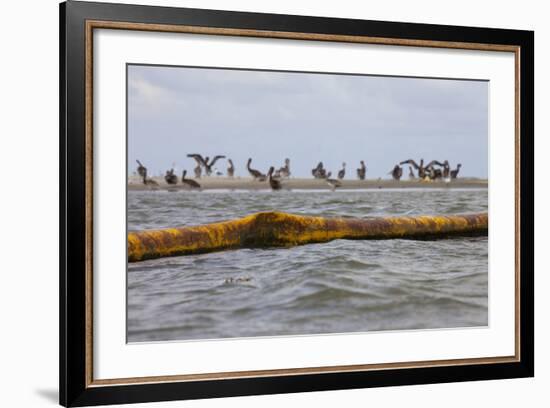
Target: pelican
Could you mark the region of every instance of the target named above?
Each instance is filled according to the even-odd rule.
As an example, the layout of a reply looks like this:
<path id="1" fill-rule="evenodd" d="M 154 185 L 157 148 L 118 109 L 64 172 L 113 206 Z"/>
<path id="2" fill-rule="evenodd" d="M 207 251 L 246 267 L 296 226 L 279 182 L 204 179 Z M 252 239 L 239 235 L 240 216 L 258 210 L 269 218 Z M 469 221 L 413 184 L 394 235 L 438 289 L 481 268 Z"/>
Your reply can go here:
<path id="1" fill-rule="evenodd" d="M 231 159 L 228 159 L 229 166 L 227 168 L 227 176 L 232 178 L 233 177 L 234 177 L 235 168 L 233 163 Z"/>
<path id="2" fill-rule="evenodd" d="M 198 154 L 188 154 L 187 157 L 193 158 L 197 162 L 197 166 L 194 168 L 195 178 L 201 178 L 202 172 L 202 167 L 206 168 L 207 163 L 209 159 L 209 157 L 203 158 L 202 155 Z"/>
<path id="3" fill-rule="evenodd" d="M 142 163 L 138 160 L 135 161 L 139 164 L 137 171 L 138 173 L 142 178 L 142 180 L 143 184 L 148 185 L 153 185 L 154 182 L 157 186 L 159 184 L 155 182 L 151 179 L 147 179 L 147 169 L 144 165 L 143 167 Z"/>
<path id="4" fill-rule="evenodd" d="M 252 160 L 252 158 L 249 158 L 247 162 L 247 169 L 251 176 L 256 180 L 261 181 L 265 181 L 267 177 L 266 176 L 266 175 L 255 169 L 253 169 L 250 167 Z"/>
<path id="5" fill-rule="evenodd" d="M 188 154 L 187 157 L 190 157 L 195 159 L 199 165 L 201 165 L 205 168 L 205 172 L 207 176 L 211 176 L 213 169 L 213 167 L 217 160 L 227 157 L 223 155 L 216 155 L 209 163 L 209 158 L 208 156 L 204 158 L 199 154 Z"/>
<path id="6" fill-rule="evenodd" d="M 322 162 L 319 162 L 317 166 L 311 170 L 311 172 L 314 178 L 318 178 L 319 170 L 322 169 Z"/>
<path id="7" fill-rule="evenodd" d="M 450 165 L 447 159 L 443 163 L 443 178 L 446 180 L 450 179 Z"/>
<path id="8" fill-rule="evenodd" d="M 165 177 L 164 177 L 167 184 L 177 184 L 178 179 L 176 175 L 174 173 L 174 169 L 172 168 L 171 170 L 167 171 L 166 172 Z"/>
<path id="9" fill-rule="evenodd" d="M 315 168 L 313 169 L 311 169 L 311 174 L 314 178 L 318 178 L 317 176 L 319 173 L 319 168 L 320 170 L 323 166 L 323 162 L 319 162 Z"/>
<path id="10" fill-rule="evenodd" d="M 366 172 L 366 168 L 365 164 L 363 160 L 361 160 L 360 163 L 360 168 L 357 169 L 357 175 L 360 181 L 361 180 L 365 180 Z"/>
<path id="11" fill-rule="evenodd" d="M 280 176 L 285 178 L 289 178 L 291 173 L 290 172 L 290 159 L 286 158 L 284 162 L 285 162 L 285 165 L 278 170 Z"/>
<path id="12" fill-rule="evenodd" d="M 345 177 L 345 172 L 346 162 L 342 163 L 342 168 L 338 173 L 338 179 L 341 180 Z"/>
<path id="13" fill-rule="evenodd" d="M 202 172 L 202 167 L 200 163 L 197 163 L 197 165 L 194 169 L 195 178 L 201 178 Z"/>
<path id="14" fill-rule="evenodd" d="M 144 165 L 143 167 L 142 163 L 138 160 L 135 161 L 138 163 L 137 173 L 141 176 L 143 180 L 145 180 L 147 175 L 147 169 Z"/>
<path id="15" fill-rule="evenodd" d="M 329 171 L 326 175 L 326 181 L 329 186 L 330 186 L 332 191 L 335 191 L 336 188 L 341 187 L 342 184 L 340 180 L 330 178 L 332 173 L 330 172 Z"/>
<path id="16" fill-rule="evenodd" d="M 314 178 L 319 179 L 326 178 L 326 171 L 323 166 L 323 163 L 321 162 L 320 161 L 316 167 L 317 168 L 312 169 L 312 176 L 313 174 Z"/>
<path id="17" fill-rule="evenodd" d="M 395 165 L 393 169 L 389 174 L 391 174 L 394 180 L 399 181 L 403 173 L 403 169 L 399 165 Z"/>
<path id="18" fill-rule="evenodd" d="M 460 170 L 460 169 L 462 165 L 459 163 L 458 165 L 457 163 L 457 168 L 455 170 L 451 170 L 450 173 L 451 179 L 456 179 Z"/>
<path id="19" fill-rule="evenodd" d="M 411 166 L 407 167 L 409 168 L 409 178 L 410 180 L 414 180 L 416 178 L 414 174 L 413 170 Z"/>
<path id="20" fill-rule="evenodd" d="M 197 182 L 194 180 L 190 179 L 186 179 L 187 170 L 183 170 L 181 181 L 182 183 L 187 185 L 188 186 L 192 189 L 200 189 L 201 187 L 201 185 Z"/>
<path id="21" fill-rule="evenodd" d="M 281 181 L 273 177 L 274 168 L 275 167 L 271 166 L 268 172 L 268 179 L 270 186 L 272 190 L 280 190 L 282 187 Z"/>

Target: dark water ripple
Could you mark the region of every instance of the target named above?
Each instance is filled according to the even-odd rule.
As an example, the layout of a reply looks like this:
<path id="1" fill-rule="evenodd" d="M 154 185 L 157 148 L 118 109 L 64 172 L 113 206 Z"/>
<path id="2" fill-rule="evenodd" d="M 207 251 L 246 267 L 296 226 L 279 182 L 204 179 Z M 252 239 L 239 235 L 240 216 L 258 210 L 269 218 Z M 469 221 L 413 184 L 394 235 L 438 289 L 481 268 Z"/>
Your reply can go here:
<path id="1" fill-rule="evenodd" d="M 368 331 L 483 326 L 488 323 L 488 243 L 486 237 L 431 241 L 392 240 L 380 241 L 354 241 L 338 240 L 327 243 L 280 249 L 247 249 L 192 256 L 169 258 L 130 264 L 128 270 L 128 338 L 130 342 L 350 332 Z M 487 211 L 487 190 L 448 190 L 301 192 L 297 191 L 276 193 L 266 192 L 128 192 L 128 221 L 130 230 L 209 223 L 247 215 L 253 212 L 275 210 L 309 215 L 365 217 L 395 215 L 440 214 Z"/>

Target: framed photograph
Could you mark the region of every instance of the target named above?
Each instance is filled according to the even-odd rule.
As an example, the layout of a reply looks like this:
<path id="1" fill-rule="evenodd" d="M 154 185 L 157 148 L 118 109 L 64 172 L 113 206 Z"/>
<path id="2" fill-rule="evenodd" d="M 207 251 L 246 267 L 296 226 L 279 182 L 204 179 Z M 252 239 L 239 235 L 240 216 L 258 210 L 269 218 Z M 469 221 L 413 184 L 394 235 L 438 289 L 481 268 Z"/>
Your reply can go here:
<path id="1" fill-rule="evenodd" d="M 60 220 L 60 402 L 65 407 L 523 377 L 534 376 L 533 268 L 534 174 L 534 32 L 525 31 L 68 1 L 60 5 Z"/>

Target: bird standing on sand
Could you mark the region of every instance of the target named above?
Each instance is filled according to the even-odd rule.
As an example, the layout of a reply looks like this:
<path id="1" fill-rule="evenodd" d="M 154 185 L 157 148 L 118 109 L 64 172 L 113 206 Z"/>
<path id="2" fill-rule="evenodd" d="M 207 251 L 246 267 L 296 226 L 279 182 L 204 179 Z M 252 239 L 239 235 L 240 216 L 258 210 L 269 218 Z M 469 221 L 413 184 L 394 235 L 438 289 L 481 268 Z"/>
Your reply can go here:
<path id="1" fill-rule="evenodd" d="M 312 175 L 314 178 L 318 178 L 318 175 L 319 171 L 322 167 L 322 162 L 319 162 L 317 166 L 311 170 Z"/>
<path id="2" fill-rule="evenodd" d="M 257 170 L 250 167 L 252 160 L 252 158 L 249 158 L 247 162 L 247 169 L 249 173 L 255 180 L 260 181 L 265 181 L 267 177 L 266 176 L 266 175 Z"/>
<path id="3" fill-rule="evenodd" d="M 344 179 L 346 170 L 345 172 L 346 162 L 342 163 L 342 168 L 338 173 L 338 179 L 340 180 Z"/>
<path id="4" fill-rule="evenodd" d="M 397 181 L 399 181 L 402 176 L 403 170 L 399 165 L 395 165 L 393 169 L 390 173 L 391 174 L 393 179 Z"/>
<path id="5" fill-rule="evenodd" d="M 165 177 L 164 177 L 167 184 L 177 184 L 178 180 L 178 177 L 174 174 L 174 170 L 173 168 L 168 171 L 166 171 Z"/>
<path id="6" fill-rule="evenodd" d="M 414 174 L 413 170 L 411 166 L 407 167 L 409 168 L 409 178 L 410 180 L 414 180 L 416 178 Z"/>
<path id="7" fill-rule="evenodd" d="M 273 177 L 274 168 L 275 167 L 271 166 L 267 174 L 269 183 L 272 190 L 280 190 L 282 187 L 281 181 Z"/>
<path id="8" fill-rule="evenodd" d="M 335 191 L 336 188 L 341 187 L 342 184 L 340 180 L 330 178 L 332 173 L 330 172 L 329 171 L 326 175 L 326 181 L 329 186 L 330 186 L 332 191 Z"/>
<path id="9" fill-rule="evenodd" d="M 138 163 L 137 173 L 141 176 L 143 180 L 145 180 L 147 175 L 147 169 L 144 165 L 143 167 L 142 163 L 138 160 L 135 161 Z M 144 183 L 145 185 L 145 182 Z"/>
<path id="10" fill-rule="evenodd" d="M 357 169 L 357 175 L 360 181 L 361 180 L 365 180 L 366 172 L 366 166 L 363 160 L 361 160 L 360 163 L 360 168 Z"/>
<path id="11" fill-rule="evenodd" d="M 202 155 L 198 154 L 188 154 L 187 157 L 193 158 L 197 162 L 197 166 L 194 168 L 195 178 L 201 178 L 202 174 L 202 170 L 203 166 L 206 170 L 206 165 L 209 159 L 209 157 L 203 158 Z"/>
<path id="12" fill-rule="evenodd" d="M 227 176 L 232 178 L 233 177 L 234 177 L 235 168 L 233 163 L 231 159 L 228 159 L 229 166 L 227 168 Z"/>
<path id="13" fill-rule="evenodd" d="M 148 185 L 154 187 L 158 186 L 158 183 L 154 180 L 150 178 L 147 178 L 147 168 L 141 164 L 140 160 L 136 160 L 139 166 L 137 170 L 139 175 L 143 178 L 142 179 L 143 184 Z"/>
<path id="14" fill-rule="evenodd" d="M 326 171 L 323 166 L 323 163 L 321 162 L 320 161 L 316 167 L 317 168 L 312 169 L 312 175 L 317 179 L 321 179 L 326 178 Z"/>
<path id="15" fill-rule="evenodd" d="M 290 170 L 290 159 L 288 158 L 286 158 L 284 162 L 285 162 L 285 165 L 278 170 L 278 172 L 280 176 L 285 178 L 289 178 L 291 173 Z"/>
<path id="16" fill-rule="evenodd" d="M 194 169 L 195 178 L 201 178 L 202 172 L 202 167 L 200 163 L 197 163 L 197 165 Z"/>
<path id="17" fill-rule="evenodd" d="M 182 183 L 187 185 L 192 189 L 201 189 L 201 185 L 197 182 L 194 180 L 190 179 L 186 179 L 187 170 L 183 170 L 181 181 Z"/>
<path id="18" fill-rule="evenodd" d="M 443 163 L 443 177 L 446 181 L 449 180 L 450 180 L 450 165 L 447 159 Z"/>
<path id="19" fill-rule="evenodd" d="M 451 170 L 450 173 L 451 179 L 456 179 L 460 170 L 460 169 L 462 165 L 459 163 L 458 165 L 457 163 L 457 168 L 455 170 Z"/>

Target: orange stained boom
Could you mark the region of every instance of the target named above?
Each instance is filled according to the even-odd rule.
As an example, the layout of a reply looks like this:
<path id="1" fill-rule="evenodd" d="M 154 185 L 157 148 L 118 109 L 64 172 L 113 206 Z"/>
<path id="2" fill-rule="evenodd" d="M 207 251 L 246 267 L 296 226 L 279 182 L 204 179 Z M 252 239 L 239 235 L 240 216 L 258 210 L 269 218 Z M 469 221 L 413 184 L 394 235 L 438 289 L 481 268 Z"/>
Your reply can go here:
<path id="1" fill-rule="evenodd" d="M 488 235 L 488 213 L 452 215 L 412 216 L 369 218 L 362 219 L 354 218 L 331 218 L 295 215 L 279 212 L 261 212 L 237 219 L 198 226 L 191 226 L 153 230 L 136 231 L 128 233 L 128 262 L 134 262 L 164 257 L 177 256 L 244 248 L 288 247 L 313 243 L 320 243 L 338 239 L 354 239 L 358 240 L 377 239 L 440 239 L 458 236 L 471 236 Z"/>

